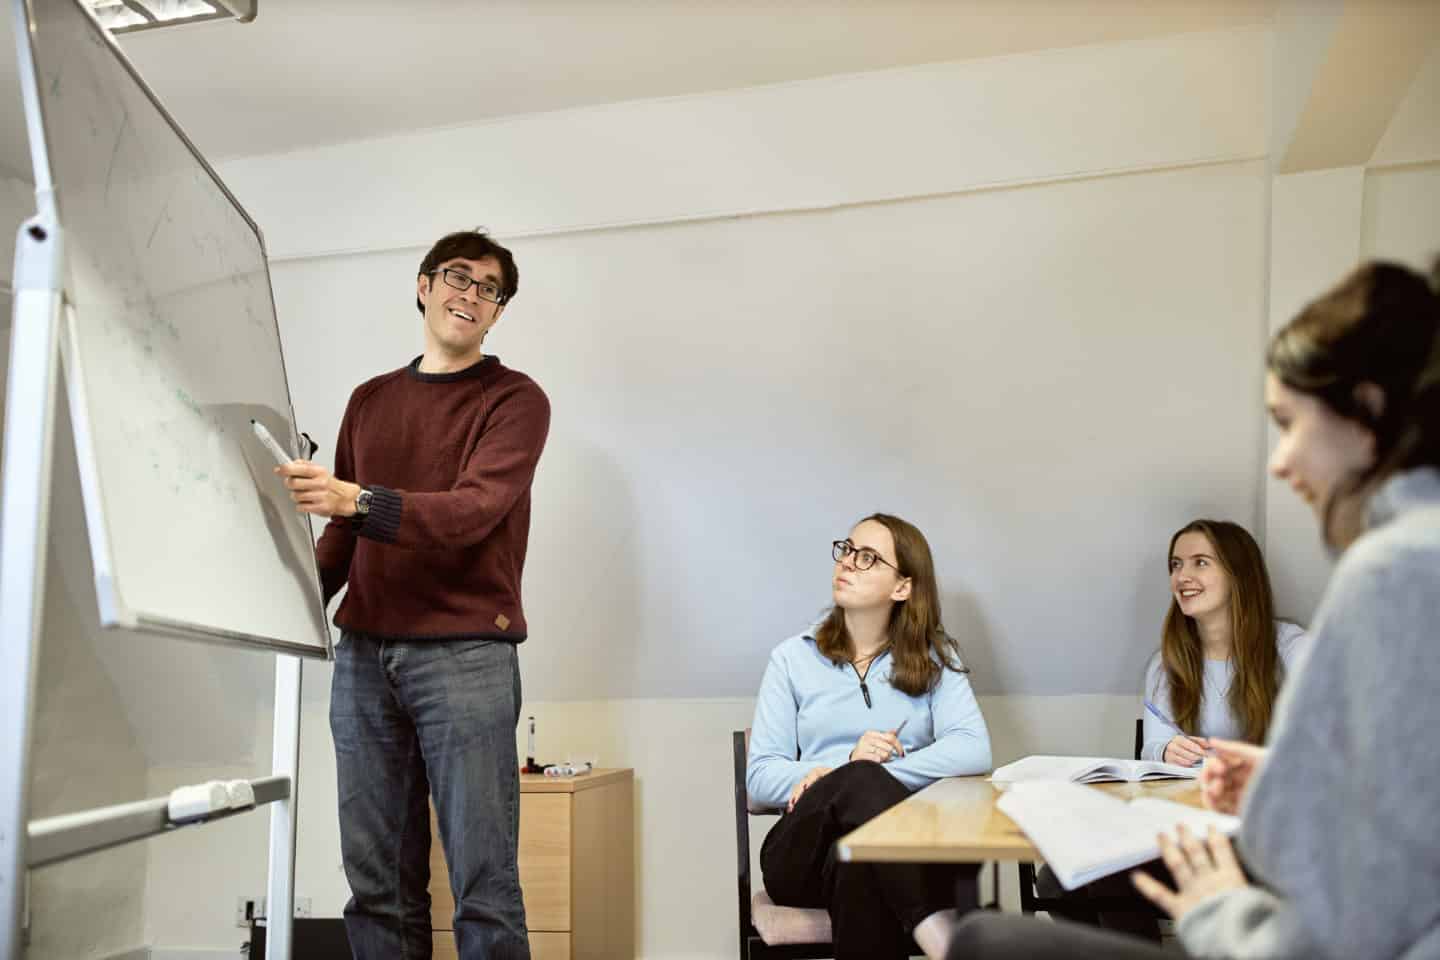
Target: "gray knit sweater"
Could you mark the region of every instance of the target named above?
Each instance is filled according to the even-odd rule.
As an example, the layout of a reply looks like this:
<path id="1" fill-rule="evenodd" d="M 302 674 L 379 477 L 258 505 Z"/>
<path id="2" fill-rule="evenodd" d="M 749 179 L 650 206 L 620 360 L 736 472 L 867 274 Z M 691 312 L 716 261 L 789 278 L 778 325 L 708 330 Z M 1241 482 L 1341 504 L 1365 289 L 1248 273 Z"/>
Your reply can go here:
<path id="1" fill-rule="evenodd" d="M 1316 616 L 1309 658 L 1281 692 L 1267 761 L 1243 801 L 1240 852 L 1260 884 L 1206 899 L 1182 919 L 1177 930 L 1187 951 L 1198 958 L 1440 958 L 1440 471 L 1426 467 L 1391 477 L 1371 500 L 1368 529 L 1341 557 Z"/>

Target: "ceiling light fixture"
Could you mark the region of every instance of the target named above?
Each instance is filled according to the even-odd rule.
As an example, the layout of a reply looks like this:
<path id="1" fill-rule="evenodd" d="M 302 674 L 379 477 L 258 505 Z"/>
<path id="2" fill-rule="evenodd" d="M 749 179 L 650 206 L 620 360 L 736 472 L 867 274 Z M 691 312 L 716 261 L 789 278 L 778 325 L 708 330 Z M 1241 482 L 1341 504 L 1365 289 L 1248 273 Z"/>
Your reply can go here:
<path id="1" fill-rule="evenodd" d="M 189 23 L 226 19 L 248 22 L 254 19 L 258 0 L 86 0 L 98 21 L 113 33 L 123 33 Z"/>

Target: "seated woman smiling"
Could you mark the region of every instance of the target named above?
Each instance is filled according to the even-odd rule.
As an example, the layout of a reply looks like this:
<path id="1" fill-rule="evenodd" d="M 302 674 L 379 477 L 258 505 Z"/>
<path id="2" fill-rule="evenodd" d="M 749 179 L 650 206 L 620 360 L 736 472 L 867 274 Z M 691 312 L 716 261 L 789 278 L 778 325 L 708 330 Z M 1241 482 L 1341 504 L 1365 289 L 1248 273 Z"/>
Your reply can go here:
<path id="1" fill-rule="evenodd" d="M 1244 528 L 1232 522 L 1200 519 L 1187 524 L 1171 538 L 1169 556 L 1171 603 L 1163 627 L 1161 648 L 1147 666 L 1145 699 L 1165 716 L 1145 710 L 1142 758 L 1187 766 L 1200 763 L 1207 747 L 1204 738 L 1213 736 L 1262 743 L 1266 737 L 1282 682 L 1309 641 L 1298 625 L 1275 619 L 1272 586 L 1260 548 Z"/>
<path id="2" fill-rule="evenodd" d="M 989 735 L 955 644 L 942 628 L 931 549 L 918 528 L 896 517 L 876 513 L 857 524 L 846 539 L 833 543 L 832 608 L 817 626 L 781 643 L 772 653 L 758 696 L 747 767 L 747 789 L 753 801 L 787 809 L 764 840 L 760 859 L 766 890 L 778 905 L 826 908 L 831 916 L 835 958 L 908 958 L 911 939 L 930 957 L 943 957 L 949 941 L 958 882 L 961 904 L 974 906 L 977 867 L 837 863 L 834 841 L 938 778 L 987 772 L 991 765 Z"/>
<path id="3" fill-rule="evenodd" d="M 1196 519 L 1171 536 L 1168 553 L 1170 604 L 1163 624 L 1161 648 L 1149 660 L 1145 678 L 1142 758 L 1191 767 L 1203 761 L 1211 736 L 1261 744 L 1267 734 L 1282 684 L 1308 645 L 1308 637 L 1300 626 L 1275 618 L 1271 581 L 1259 546 L 1243 526 L 1227 521 Z M 1136 893 L 1126 875 L 1109 876 L 1072 892 L 1065 892 L 1047 866 L 1037 877 L 1037 893 L 1066 901 L 1054 910 L 1072 920 L 1121 930 L 1159 943 L 1159 912 Z M 1094 898 L 1114 900 L 1133 899 L 1133 910 L 1094 910 Z M 1157 860 L 1144 868 L 1164 881 L 1171 879 Z"/>

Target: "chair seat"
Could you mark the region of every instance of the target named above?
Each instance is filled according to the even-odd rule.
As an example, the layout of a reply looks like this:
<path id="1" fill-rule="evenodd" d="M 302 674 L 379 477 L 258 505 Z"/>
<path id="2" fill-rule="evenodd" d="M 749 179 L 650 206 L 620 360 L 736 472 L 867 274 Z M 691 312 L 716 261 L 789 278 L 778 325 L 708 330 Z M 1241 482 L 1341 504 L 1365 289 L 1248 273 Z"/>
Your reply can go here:
<path id="1" fill-rule="evenodd" d="M 830 943 L 832 939 L 831 921 L 827 911 L 822 909 L 788 907 L 776 905 L 764 891 L 755 893 L 752 899 L 752 921 L 755 928 L 767 945 Z"/>

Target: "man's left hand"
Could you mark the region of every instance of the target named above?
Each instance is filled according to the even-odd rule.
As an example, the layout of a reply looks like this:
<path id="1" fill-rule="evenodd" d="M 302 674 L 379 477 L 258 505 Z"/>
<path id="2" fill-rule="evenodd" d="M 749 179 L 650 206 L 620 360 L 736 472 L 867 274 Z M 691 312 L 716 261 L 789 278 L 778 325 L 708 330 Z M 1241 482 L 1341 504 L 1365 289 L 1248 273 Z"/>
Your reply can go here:
<path id="1" fill-rule="evenodd" d="M 360 485 L 336 479 L 329 470 L 308 460 L 294 460 L 287 464 L 276 466 L 273 472 L 282 477 L 299 512 L 325 517 L 350 517 L 356 513 L 356 499 L 361 490 Z"/>

